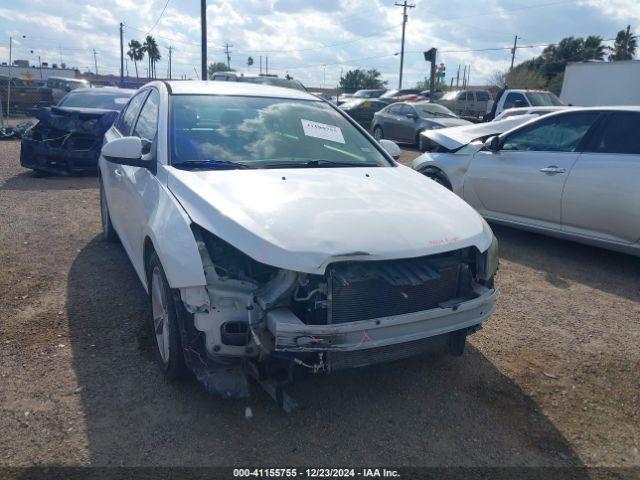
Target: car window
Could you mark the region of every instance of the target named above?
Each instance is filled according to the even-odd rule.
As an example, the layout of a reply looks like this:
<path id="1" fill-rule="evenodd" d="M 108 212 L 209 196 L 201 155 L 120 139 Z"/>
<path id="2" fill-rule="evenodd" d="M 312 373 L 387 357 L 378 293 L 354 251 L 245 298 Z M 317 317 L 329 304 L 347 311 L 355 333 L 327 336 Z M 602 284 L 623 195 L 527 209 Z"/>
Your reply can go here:
<path id="1" fill-rule="evenodd" d="M 408 105 L 404 104 L 401 107 L 400 111 L 400 115 L 405 116 L 411 114 L 417 115 L 417 114 L 414 108 Z"/>
<path id="2" fill-rule="evenodd" d="M 158 110 L 159 96 L 157 90 L 152 90 L 145 102 L 141 110 L 135 127 L 133 131 L 133 135 L 147 141 L 149 145 L 154 139 L 157 132 Z"/>
<path id="3" fill-rule="evenodd" d="M 287 168 L 291 165 L 312 167 L 320 165 L 327 168 L 336 164 L 341 167 L 348 166 L 391 166 L 377 146 L 360 132 L 349 120 L 325 102 L 317 100 L 300 100 L 281 98 L 211 95 L 171 95 L 171 164 L 175 166 L 186 163 L 184 168 L 189 168 L 187 164 L 218 163 L 236 164 L 258 168 Z"/>
<path id="4" fill-rule="evenodd" d="M 502 150 L 523 151 L 574 152 L 587 132 L 598 116 L 598 112 L 582 112 L 570 114 L 559 115 L 544 119 L 520 129 L 508 135 L 503 142 Z"/>
<path id="5" fill-rule="evenodd" d="M 476 93 L 475 91 L 477 101 L 487 101 L 489 100 L 489 96 L 488 92 L 482 91 L 477 91 Z"/>
<path id="6" fill-rule="evenodd" d="M 129 102 L 125 109 L 120 116 L 116 124 L 116 127 L 121 134 L 125 136 L 129 135 L 132 129 L 137 115 L 148 92 L 147 90 L 146 90 L 135 95 Z"/>
<path id="7" fill-rule="evenodd" d="M 527 92 L 526 96 L 532 106 L 559 106 L 563 105 L 561 101 L 553 94 L 549 92 Z"/>
<path id="8" fill-rule="evenodd" d="M 130 93 L 124 92 L 105 92 L 95 89 L 95 91 L 79 92 L 73 92 L 69 93 L 59 102 L 58 106 L 66 107 L 85 108 L 91 108 L 115 110 L 120 111 L 131 97 Z"/>
<path id="9" fill-rule="evenodd" d="M 599 153 L 640 154 L 640 113 L 632 112 L 615 112 L 610 115 L 594 150 Z"/>
<path id="10" fill-rule="evenodd" d="M 473 102 L 474 100 L 474 96 L 473 92 L 466 92 L 466 95 L 465 100 L 468 102 Z"/>
<path id="11" fill-rule="evenodd" d="M 527 101 L 522 93 L 514 92 L 510 92 L 505 99 L 504 105 L 503 109 L 513 108 L 518 100 L 523 102 L 525 106 L 528 105 Z"/>
<path id="12" fill-rule="evenodd" d="M 396 104 L 389 106 L 384 112 L 392 115 L 399 115 L 401 110 L 401 105 L 397 104 Z"/>

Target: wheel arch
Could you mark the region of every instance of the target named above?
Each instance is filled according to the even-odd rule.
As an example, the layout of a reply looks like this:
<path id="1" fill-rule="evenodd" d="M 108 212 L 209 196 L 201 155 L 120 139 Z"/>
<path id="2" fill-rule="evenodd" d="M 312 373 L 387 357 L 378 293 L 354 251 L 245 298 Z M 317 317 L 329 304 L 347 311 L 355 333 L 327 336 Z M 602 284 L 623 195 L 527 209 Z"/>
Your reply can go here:
<path id="1" fill-rule="evenodd" d="M 419 172 L 424 175 L 430 178 L 433 178 L 433 176 L 438 176 L 445 182 L 444 186 L 453 191 L 453 186 L 451 181 L 447 175 L 443 170 L 436 166 L 432 165 L 428 165 L 420 169 Z"/>

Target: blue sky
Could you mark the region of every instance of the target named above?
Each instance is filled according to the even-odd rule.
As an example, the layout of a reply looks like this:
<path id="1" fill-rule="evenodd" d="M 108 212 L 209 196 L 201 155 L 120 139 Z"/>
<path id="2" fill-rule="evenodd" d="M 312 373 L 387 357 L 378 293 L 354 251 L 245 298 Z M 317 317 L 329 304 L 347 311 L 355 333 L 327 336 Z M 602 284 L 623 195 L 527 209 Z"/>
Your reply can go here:
<path id="1" fill-rule="evenodd" d="M 257 72 L 260 55 L 269 57 L 270 72 L 283 75 L 287 72 L 309 86 L 335 86 L 341 71 L 353 68 L 377 68 L 392 87 L 397 85 L 399 62 L 402 10 L 389 0 L 208 0 L 209 61 L 226 61 L 222 46 L 226 42 L 232 45 L 231 66 L 239 70 Z M 414 0 L 416 7 L 410 10 L 407 28 L 404 86 L 412 86 L 426 75 L 427 69 L 421 52 L 432 47 L 440 49 L 439 60 L 447 65 L 447 83 L 459 64 L 471 66 L 471 83 L 484 83 L 495 72 L 509 67 L 509 50 L 467 51 L 509 47 L 517 33 L 520 45 L 540 45 L 556 42 L 564 37 L 597 34 L 608 40 L 629 23 L 636 32 L 640 32 L 640 0 Z M 125 23 L 125 44 L 132 38 L 142 40 L 149 29 L 161 47 L 162 59 L 156 68 L 160 76 L 167 73 L 168 45 L 174 46 L 173 74 L 195 77 L 194 68 L 200 67 L 199 46 L 200 34 L 199 1 L 193 0 L 144 0 L 90 0 L 84 1 L 4 0 L 0 5 L 0 59 L 7 62 L 9 35 L 14 37 L 14 58 L 27 59 L 36 64 L 38 54 L 43 61 L 93 69 L 93 48 L 97 53 L 99 73 L 119 73 L 119 48 L 118 23 Z M 539 54 L 543 47 L 518 49 L 517 62 Z M 256 63 L 250 68 L 245 64 L 250 55 Z M 138 66 L 143 75 L 147 63 Z M 133 74 L 133 65 L 129 62 L 129 73 Z"/>

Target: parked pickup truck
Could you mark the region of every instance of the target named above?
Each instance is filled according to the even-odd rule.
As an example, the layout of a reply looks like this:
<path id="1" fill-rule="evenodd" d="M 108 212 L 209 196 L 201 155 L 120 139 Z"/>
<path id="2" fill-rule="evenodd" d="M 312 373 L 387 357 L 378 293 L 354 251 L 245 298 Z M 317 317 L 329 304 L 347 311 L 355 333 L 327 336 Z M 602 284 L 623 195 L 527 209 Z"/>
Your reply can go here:
<path id="1" fill-rule="evenodd" d="M 492 98 L 490 92 L 486 90 L 470 90 L 459 90 L 447 92 L 440 98 L 433 101 L 446 107 L 461 117 L 474 117 L 478 118 L 482 117 L 486 114 L 488 105 Z"/>
<path id="2" fill-rule="evenodd" d="M 490 121 L 499 115 L 504 111 L 511 108 L 534 107 L 548 107 L 563 106 L 564 104 L 556 95 L 548 91 L 542 90 L 512 89 L 505 89 L 498 92 L 495 101 L 489 102 L 484 121 Z"/>
<path id="3" fill-rule="evenodd" d="M 10 112 L 25 112 L 32 107 L 45 106 L 50 106 L 52 103 L 52 92 L 50 88 L 39 86 L 32 82 L 18 78 L 11 78 L 10 103 Z M 5 76 L 0 76 L 0 100 L 2 103 L 2 111 L 5 116 L 7 113 L 8 87 L 9 77 Z"/>

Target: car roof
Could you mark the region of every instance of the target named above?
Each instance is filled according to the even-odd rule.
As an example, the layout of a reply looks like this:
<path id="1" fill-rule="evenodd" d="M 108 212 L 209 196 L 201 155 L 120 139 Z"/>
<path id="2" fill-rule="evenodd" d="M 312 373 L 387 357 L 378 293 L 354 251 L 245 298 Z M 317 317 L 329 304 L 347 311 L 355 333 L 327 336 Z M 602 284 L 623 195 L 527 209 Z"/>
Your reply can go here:
<path id="1" fill-rule="evenodd" d="M 69 93 L 119 93 L 132 95 L 137 91 L 134 89 L 126 89 L 115 87 L 94 87 L 90 88 L 78 88 L 73 90 Z"/>
<path id="2" fill-rule="evenodd" d="M 283 98 L 319 101 L 318 97 L 301 90 L 247 82 L 200 81 L 165 81 L 164 83 L 171 94 L 218 95 L 253 96 L 260 97 Z"/>

